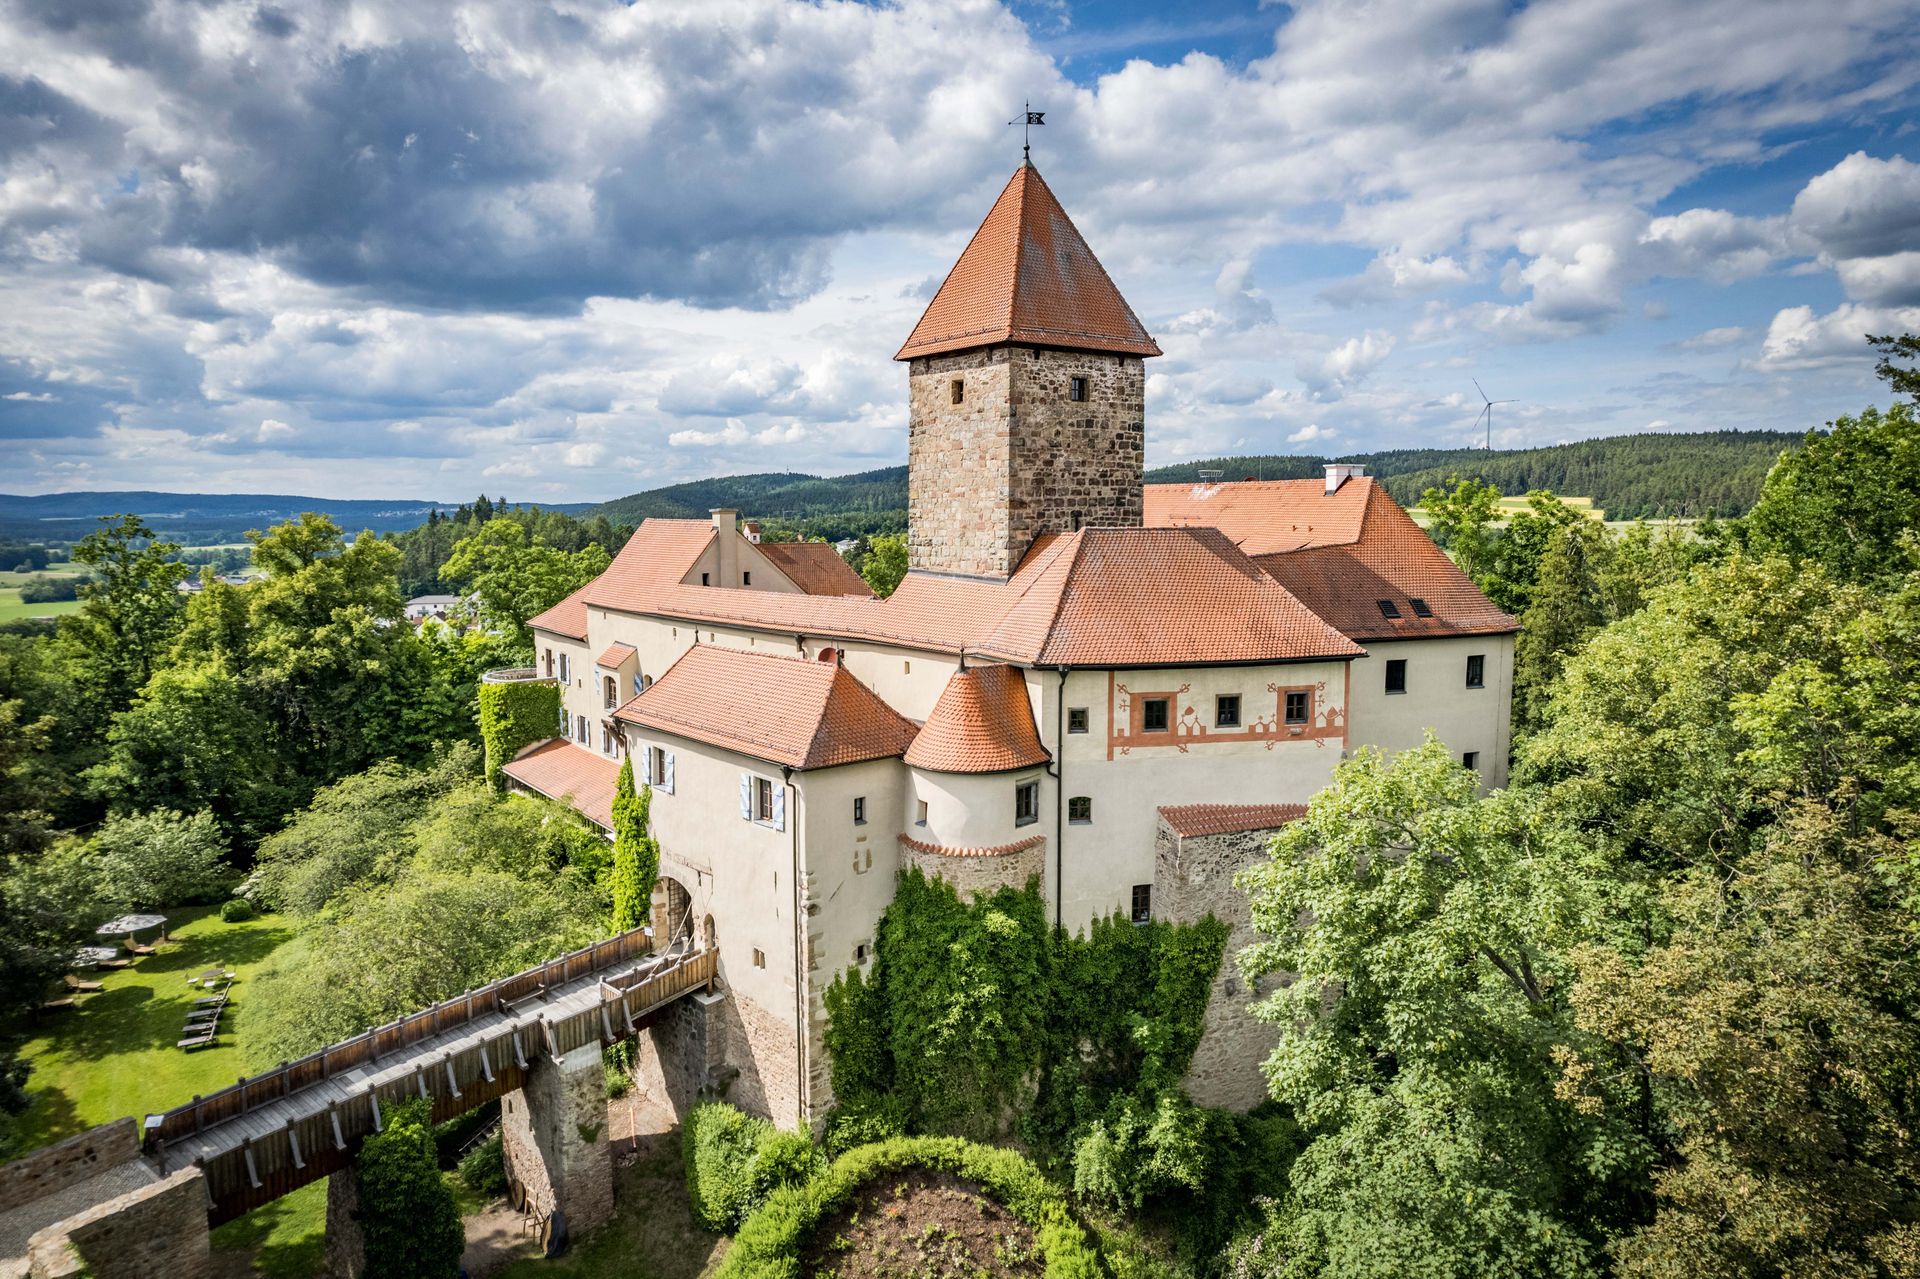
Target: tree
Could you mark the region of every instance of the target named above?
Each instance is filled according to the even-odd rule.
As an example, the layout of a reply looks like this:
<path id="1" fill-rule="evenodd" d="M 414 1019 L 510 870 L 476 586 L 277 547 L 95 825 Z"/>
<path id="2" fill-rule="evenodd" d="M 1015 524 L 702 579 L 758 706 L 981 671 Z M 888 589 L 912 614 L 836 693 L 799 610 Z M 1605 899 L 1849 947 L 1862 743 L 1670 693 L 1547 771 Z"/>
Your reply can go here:
<path id="1" fill-rule="evenodd" d="M 189 815 L 164 809 L 107 819 L 92 840 L 103 897 L 117 908 L 157 909 L 211 899 L 224 894 L 232 874 L 225 863 L 226 841 L 212 815 L 204 811 Z"/>
<path id="2" fill-rule="evenodd" d="M 1544 719 L 1545 703 L 1565 657 L 1609 619 L 1600 585 L 1614 547 L 1603 525 L 1587 521 L 1561 527 L 1554 533 L 1542 561 L 1515 647 L 1514 686 L 1514 718 L 1522 729 L 1537 727 Z"/>
<path id="3" fill-rule="evenodd" d="M 1908 333 L 1901 335 L 1867 336 L 1867 342 L 1880 353 L 1881 357 L 1876 366 L 1876 372 L 1897 393 L 1911 395 L 1920 401 L 1920 368 L 1895 364 L 1895 360 L 1920 361 L 1920 335 Z"/>
<path id="4" fill-rule="evenodd" d="M 1265 1068 L 1274 1098 L 1292 1107 L 1308 1141 L 1269 1232 L 1278 1243 L 1274 1273 L 1348 1276 L 1590 1274 L 1605 1230 L 1632 1209 L 1634 1179 L 1649 1155 L 1645 1141 L 1611 1113 L 1586 1115 L 1554 1096 L 1555 1054 L 1581 1042 L 1567 1000 L 1572 946 L 1602 934 L 1614 883 L 1611 863 L 1520 794 L 1477 795 L 1478 780 L 1431 739 L 1390 761 L 1367 748 L 1342 765 L 1302 818 L 1276 835 L 1269 858 L 1240 874 L 1261 939 L 1240 955 L 1248 979 L 1283 971 L 1294 977 L 1255 1005 L 1257 1014 L 1288 1029 Z"/>
<path id="5" fill-rule="evenodd" d="M 525 525 L 513 519 L 498 516 L 484 524 L 476 534 L 457 543 L 441 571 L 442 579 L 478 593 L 482 614 L 489 623 L 509 630 L 518 647 L 530 647 L 532 640 L 526 621 L 558 603 L 605 571 L 610 561 L 606 550 L 595 543 L 570 552 L 533 544 Z"/>
<path id="6" fill-rule="evenodd" d="M 1665 884 L 1661 901 L 1674 920 L 1672 936 L 1640 957 L 1598 947 L 1580 952 L 1574 1000 L 1581 1026 L 1596 1036 L 1627 1044 L 1672 1134 L 1673 1158 L 1654 1174 L 1658 1208 L 1653 1220 L 1614 1243 L 1618 1274 L 1639 1279 L 1685 1274 L 1717 1279 L 1914 1274 L 1920 1258 L 1920 1144 L 1914 1137 L 1920 1114 L 1920 970 L 1913 916 L 1889 885 L 1888 870 L 1913 856 L 1884 838 L 1852 835 L 1832 811 L 1800 804 L 1732 865 L 1702 866 Z M 1587 1091 L 1588 1063 L 1572 1061 L 1564 1089 L 1597 1114 L 1613 1104 L 1605 1094 Z"/>
<path id="7" fill-rule="evenodd" d="M 636 794 L 631 755 L 623 759 L 612 804 L 614 843 L 612 874 L 612 925 L 614 932 L 625 932 L 648 922 L 651 912 L 651 898 L 659 867 L 659 849 L 649 830 L 651 787 L 647 785 Z"/>
<path id="8" fill-rule="evenodd" d="M 366 1279 L 451 1279 L 458 1274 L 466 1239 L 453 1193 L 438 1172 L 429 1106 L 418 1099 L 386 1107 L 383 1130 L 367 1138 L 355 1161 Z"/>
<path id="9" fill-rule="evenodd" d="M 114 718 L 107 731 L 108 758 L 84 774 L 88 787 L 115 812 L 127 814 L 160 807 L 210 811 L 228 835 L 250 846 L 268 833 L 301 792 L 288 775 L 281 742 L 276 740 L 270 710 L 217 659 L 206 664 L 165 668 L 152 677 L 130 707 Z"/>
<path id="10" fill-rule="evenodd" d="M 1856 417 L 1840 417 L 1827 432 L 1810 432 L 1801 448 L 1784 455 L 1766 478 L 1758 503 L 1744 521 L 1750 547 L 1757 552 L 1782 554 L 1795 559 L 1817 561 L 1841 581 L 1876 583 L 1898 576 L 1920 561 L 1913 538 L 1920 525 L 1920 418 L 1913 404 L 1897 403 L 1884 412 L 1870 406 Z"/>
<path id="11" fill-rule="evenodd" d="M 859 569 L 860 574 L 877 596 L 884 598 L 891 595 L 898 586 L 908 570 L 908 557 L 905 535 L 878 534 L 871 538 L 870 551 Z"/>
<path id="12" fill-rule="evenodd" d="M 1494 525 L 1498 518 L 1499 490 L 1483 481 L 1455 476 L 1450 476 L 1444 488 L 1430 486 L 1421 495 L 1420 508 L 1428 518 L 1428 529 L 1437 544 L 1449 552 L 1462 570 L 1477 583 L 1490 576 L 1493 568 L 1493 548 L 1498 535 Z"/>
<path id="13" fill-rule="evenodd" d="M 95 678 L 106 714 L 125 705 L 159 665 L 179 625 L 185 602 L 176 587 L 190 571 L 169 557 L 179 549 L 176 543 L 156 541 L 154 531 L 134 514 L 101 518 L 101 526 L 74 545 L 73 560 L 88 567 L 94 578 L 82 588 L 83 609 L 62 618 L 59 629 L 100 673 Z"/>

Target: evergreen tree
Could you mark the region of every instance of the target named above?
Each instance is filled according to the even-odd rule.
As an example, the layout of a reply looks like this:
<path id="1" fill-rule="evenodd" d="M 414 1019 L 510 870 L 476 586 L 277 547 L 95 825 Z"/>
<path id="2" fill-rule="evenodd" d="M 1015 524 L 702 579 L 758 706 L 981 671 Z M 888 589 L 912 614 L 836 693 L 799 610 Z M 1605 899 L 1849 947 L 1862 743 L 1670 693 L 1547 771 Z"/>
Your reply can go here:
<path id="1" fill-rule="evenodd" d="M 1591 521 L 1563 526 L 1553 536 L 1543 557 L 1515 648 L 1514 713 L 1519 728 L 1529 729 L 1543 722 L 1548 694 L 1566 657 L 1593 632 L 1611 620 L 1602 601 L 1601 578 L 1613 548 L 1605 528 Z"/>
<path id="2" fill-rule="evenodd" d="M 387 1108 L 383 1131 L 367 1139 L 356 1161 L 366 1279 L 451 1279 L 458 1274 L 465 1240 L 459 1212 L 451 1191 L 438 1171 L 427 1102 L 413 1101 Z"/>

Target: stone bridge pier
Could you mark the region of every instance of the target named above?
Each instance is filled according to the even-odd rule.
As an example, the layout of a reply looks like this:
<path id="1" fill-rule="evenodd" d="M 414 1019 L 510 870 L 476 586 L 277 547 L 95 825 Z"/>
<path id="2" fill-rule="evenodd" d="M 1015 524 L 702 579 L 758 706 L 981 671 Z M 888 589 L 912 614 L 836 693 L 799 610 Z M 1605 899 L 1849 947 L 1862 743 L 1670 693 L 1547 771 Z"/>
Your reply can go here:
<path id="1" fill-rule="evenodd" d="M 555 1058 L 544 1058 L 533 1065 L 522 1088 L 502 1098 L 502 1139 L 508 1178 L 515 1203 L 549 1224 L 543 1236 L 550 1253 L 609 1220 L 613 1210 L 613 1182 L 606 1093 L 600 1044 L 592 1041 Z"/>

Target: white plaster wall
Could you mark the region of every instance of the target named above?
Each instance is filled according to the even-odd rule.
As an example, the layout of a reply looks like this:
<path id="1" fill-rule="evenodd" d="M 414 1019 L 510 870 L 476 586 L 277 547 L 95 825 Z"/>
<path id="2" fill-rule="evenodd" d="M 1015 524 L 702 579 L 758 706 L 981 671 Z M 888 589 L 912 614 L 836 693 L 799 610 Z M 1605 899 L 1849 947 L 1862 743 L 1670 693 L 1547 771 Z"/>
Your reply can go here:
<path id="1" fill-rule="evenodd" d="M 1504 786 L 1507 776 L 1514 639 L 1513 635 L 1368 642 L 1368 657 L 1354 661 L 1350 743 L 1353 748 L 1368 744 L 1390 753 L 1418 746 L 1430 728 L 1458 758 L 1465 751 L 1479 752 L 1479 767 L 1486 787 Z M 1386 662 L 1400 657 L 1407 660 L 1407 693 L 1385 693 Z M 1469 654 L 1485 655 L 1485 687 L 1476 690 L 1466 687 L 1466 660 Z"/>
<path id="2" fill-rule="evenodd" d="M 737 571 L 751 576 L 751 583 L 742 581 L 724 582 L 720 581 L 718 544 L 711 541 L 681 580 L 684 584 L 701 585 L 701 573 L 709 574 L 708 584 L 715 587 L 745 587 L 752 590 L 785 593 L 801 593 L 800 588 L 780 570 L 747 538 L 736 532 L 735 537 Z"/>
<path id="3" fill-rule="evenodd" d="M 1061 919 L 1071 929 L 1130 906 L 1133 885 L 1153 882 L 1157 809 L 1164 805 L 1203 803 L 1304 803 L 1328 782 L 1344 748 L 1338 737 L 1317 740 L 1235 741 L 1228 732 L 1203 742 L 1168 733 L 1164 744 L 1136 745 L 1109 755 L 1109 672 L 1070 671 L 1062 698 L 1057 672 L 1030 671 L 1029 686 L 1039 691 L 1042 740 L 1055 749 L 1061 768 L 1062 825 L 1058 854 Z M 1239 692 L 1244 723 L 1273 708 L 1275 695 L 1267 685 L 1321 687 L 1325 709 L 1346 710 L 1346 664 L 1327 662 L 1262 666 L 1112 672 L 1115 704 L 1119 685 L 1137 692 L 1172 692 L 1211 726 L 1216 694 Z M 1083 795 L 1093 800 L 1093 822 L 1080 826 L 1064 820 L 1064 799 Z M 1056 736 L 1066 717 L 1055 714 L 1063 706 L 1088 708 L 1088 732 Z M 1055 786 L 1043 787 L 1043 823 L 1051 840 Z M 1047 892 L 1050 911 L 1055 901 L 1055 858 L 1049 856 Z"/>
<path id="4" fill-rule="evenodd" d="M 546 652 L 550 649 L 554 655 L 556 680 L 559 672 L 559 658 L 564 653 L 568 658 L 568 680 L 561 686 L 562 704 L 567 713 L 568 728 L 562 735 L 572 738 L 572 726 L 576 715 L 586 715 L 589 725 L 588 749 L 599 750 L 599 722 L 606 714 L 602 709 L 596 669 L 592 659 L 601 650 L 566 637 L 536 633 L 535 666 L 544 673 Z"/>
<path id="5" fill-rule="evenodd" d="M 1037 835 L 1052 836 L 1052 810 L 1044 766 L 1012 771 L 984 774 L 953 774 L 906 768 L 904 782 L 904 831 L 915 840 L 955 848 L 986 848 L 1006 845 Z M 1042 782 L 1038 821 L 1024 825 L 1016 824 L 1015 788 L 1027 782 Z M 917 821 L 919 801 L 927 802 L 928 816 L 924 826 Z"/>

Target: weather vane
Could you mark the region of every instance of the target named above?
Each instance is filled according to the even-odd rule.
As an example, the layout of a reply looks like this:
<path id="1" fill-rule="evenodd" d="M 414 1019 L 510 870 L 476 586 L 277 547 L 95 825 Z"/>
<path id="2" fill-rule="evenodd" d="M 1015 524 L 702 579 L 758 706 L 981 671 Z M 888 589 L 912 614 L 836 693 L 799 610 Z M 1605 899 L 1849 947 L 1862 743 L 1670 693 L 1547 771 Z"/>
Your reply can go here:
<path id="1" fill-rule="evenodd" d="M 1024 104 L 1023 119 L 1018 119 L 1007 122 L 1009 126 L 1018 123 L 1023 125 L 1023 163 L 1030 163 L 1030 128 L 1037 125 L 1045 126 L 1044 112 L 1031 110 L 1030 100 Z"/>

